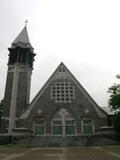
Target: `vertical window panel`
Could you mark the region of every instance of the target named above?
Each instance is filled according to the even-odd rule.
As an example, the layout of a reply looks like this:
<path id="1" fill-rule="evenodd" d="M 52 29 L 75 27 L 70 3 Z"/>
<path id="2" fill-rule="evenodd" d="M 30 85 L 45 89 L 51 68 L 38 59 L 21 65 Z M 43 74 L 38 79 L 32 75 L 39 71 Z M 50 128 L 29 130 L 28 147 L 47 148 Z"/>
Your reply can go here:
<path id="1" fill-rule="evenodd" d="M 65 127 L 66 133 L 66 135 L 75 135 L 75 126 L 67 126 Z"/>
<path id="2" fill-rule="evenodd" d="M 62 126 L 53 126 L 53 135 L 62 135 Z"/>
<path id="3" fill-rule="evenodd" d="M 35 128 L 35 135 L 44 135 L 45 133 L 45 127 L 43 126 L 36 125 Z"/>

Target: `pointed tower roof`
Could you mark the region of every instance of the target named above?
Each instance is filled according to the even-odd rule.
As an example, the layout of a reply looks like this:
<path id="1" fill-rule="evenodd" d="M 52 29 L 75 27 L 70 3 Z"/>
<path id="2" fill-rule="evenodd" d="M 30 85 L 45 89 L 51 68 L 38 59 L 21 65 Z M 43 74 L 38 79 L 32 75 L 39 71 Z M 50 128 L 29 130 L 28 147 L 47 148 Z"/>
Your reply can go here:
<path id="1" fill-rule="evenodd" d="M 33 48 L 31 44 L 30 43 L 30 42 L 27 29 L 26 24 L 25 26 L 15 39 L 12 44 L 12 48 L 13 47 L 19 46 L 23 48 Z"/>

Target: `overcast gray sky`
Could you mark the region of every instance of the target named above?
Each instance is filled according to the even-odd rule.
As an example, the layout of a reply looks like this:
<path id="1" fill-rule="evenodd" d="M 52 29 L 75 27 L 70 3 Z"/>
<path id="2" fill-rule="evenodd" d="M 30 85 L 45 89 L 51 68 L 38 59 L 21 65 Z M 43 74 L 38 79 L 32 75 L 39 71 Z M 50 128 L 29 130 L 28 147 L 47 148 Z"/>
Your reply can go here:
<path id="1" fill-rule="evenodd" d="M 64 63 L 77 79 L 95 100 L 100 106 L 107 106 L 108 96 L 107 91 L 109 86 L 111 86 L 115 80 L 115 75 L 120 73 L 120 0 L 0 0 L 0 99 L 2 99 L 4 95 L 5 86 L 7 70 L 8 52 L 7 48 L 11 45 L 12 42 L 23 28 L 25 19 L 28 19 L 28 29 L 30 41 L 33 46 L 35 50 L 36 55 L 34 64 L 34 68 L 32 76 L 31 99 L 33 98 L 49 77 L 60 63 L 62 60 Z"/>

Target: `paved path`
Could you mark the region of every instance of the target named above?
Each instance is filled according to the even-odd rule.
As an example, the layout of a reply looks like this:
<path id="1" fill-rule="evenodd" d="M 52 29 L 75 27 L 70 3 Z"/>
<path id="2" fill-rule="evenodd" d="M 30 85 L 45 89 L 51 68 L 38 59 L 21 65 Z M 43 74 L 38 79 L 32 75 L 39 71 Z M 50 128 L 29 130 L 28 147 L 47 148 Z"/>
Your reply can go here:
<path id="1" fill-rule="evenodd" d="M 0 160 L 120 160 L 120 146 L 115 146 L 111 147 L 89 147 L 71 148 L 33 148 L 11 147 L 1 147 L 0 150 Z"/>

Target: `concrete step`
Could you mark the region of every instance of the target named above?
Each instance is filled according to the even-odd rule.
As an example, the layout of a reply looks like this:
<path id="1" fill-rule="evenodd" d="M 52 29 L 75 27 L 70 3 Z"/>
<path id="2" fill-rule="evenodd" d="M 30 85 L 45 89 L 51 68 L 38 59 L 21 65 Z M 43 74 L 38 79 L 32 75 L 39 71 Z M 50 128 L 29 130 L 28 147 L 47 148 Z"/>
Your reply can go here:
<path id="1" fill-rule="evenodd" d="M 80 136 L 74 137 L 76 136 L 70 137 L 64 137 L 66 138 L 60 137 L 50 136 L 46 137 L 36 136 L 34 136 L 29 137 L 25 137 L 20 139 L 16 141 L 14 141 L 16 145 L 30 146 L 49 147 L 71 147 L 75 146 L 73 147 L 84 146 L 96 146 L 100 145 L 102 146 L 107 145 L 111 145 L 120 144 L 120 143 L 112 139 L 98 136 L 86 137 Z"/>

